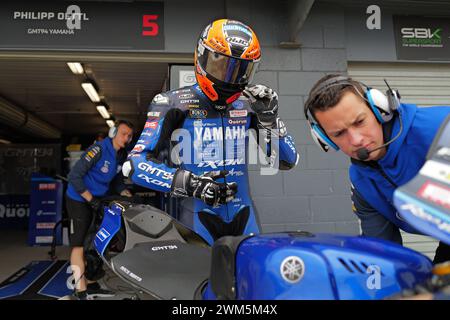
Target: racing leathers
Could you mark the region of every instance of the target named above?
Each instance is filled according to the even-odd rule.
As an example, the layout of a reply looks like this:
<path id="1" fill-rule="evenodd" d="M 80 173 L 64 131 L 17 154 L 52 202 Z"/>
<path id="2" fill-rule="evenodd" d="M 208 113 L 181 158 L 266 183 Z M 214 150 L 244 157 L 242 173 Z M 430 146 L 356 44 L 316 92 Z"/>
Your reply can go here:
<path id="1" fill-rule="evenodd" d="M 212 171 L 224 171 L 228 174 L 215 181 L 238 186 L 233 198 L 218 206 L 212 206 L 197 198 L 181 198 L 179 205 L 179 220 L 190 227 L 211 244 L 223 235 L 236 235 L 258 233 L 261 229 L 249 193 L 247 166 L 247 157 L 249 150 L 249 130 L 258 126 L 258 121 L 248 98 L 242 95 L 237 100 L 220 110 L 205 95 L 197 85 L 156 95 L 149 107 L 147 121 L 140 137 L 123 169 L 125 175 L 130 177 L 135 184 L 165 193 L 173 191 L 173 179 L 177 170 L 185 170 L 199 176 Z M 271 145 L 271 162 L 278 164 L 278 169 L 285 170 L 295 167 L 299 157 L 292 137 L 285 133 L 276 137 L 272 136 L 271 144 L 267 139 L 259 139 L 260 145 L 267 142 Z M 170 158 L 174 164 L 166 162 Z"/>

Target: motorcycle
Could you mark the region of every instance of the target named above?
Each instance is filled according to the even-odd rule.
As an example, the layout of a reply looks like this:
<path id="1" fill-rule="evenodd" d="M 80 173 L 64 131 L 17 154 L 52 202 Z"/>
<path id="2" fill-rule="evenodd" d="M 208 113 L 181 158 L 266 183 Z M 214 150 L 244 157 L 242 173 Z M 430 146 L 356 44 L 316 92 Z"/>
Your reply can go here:
<path id="1" fill-rule="evenodd" d="M 164 212 L 149 205 L 137 205 L 127 202 L 115 202 L 105 208 L 103 220 L 95 236 L 94 247 L 107 266 L 122 279 L 138 290 L 159 299 L 195 299 L 212 300 L 216 299 L 239 300 L 305 299 L 350 300 L 385 299 L 401 292 L 413 292 L 416 287 L 434 278 L 432 262 L 422 254 L 390 242 L 366 237 L 325 234 L 314 234 L 301 231 L 222 237 L 211 246 L 199 235 Z M 431 147 L 425 164 L 418 176 L 395 192 L 394 202 L 401 216 L 422 232 L 450 244 L 450 218 L 448 202 L 450 167 L 450 116 L 445 122 Z M 440 173 L 436 175 L 436 167 Z"/>

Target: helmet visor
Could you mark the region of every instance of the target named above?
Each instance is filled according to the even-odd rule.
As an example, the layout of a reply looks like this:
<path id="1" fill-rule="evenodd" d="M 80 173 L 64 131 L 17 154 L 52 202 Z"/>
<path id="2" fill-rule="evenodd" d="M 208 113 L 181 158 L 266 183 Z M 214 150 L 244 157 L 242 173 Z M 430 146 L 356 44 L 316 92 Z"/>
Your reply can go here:
<path id="1" fill-rule="evenodd" d="M 246 60 L 223 55 L 217 52 L 213 52 L 202 46 L 204 50 L 199 50 L 197 59 L 199 64 L 206 73 L 220 81 L 232 84 L 248 84 L 252 79 L 256 71 L 259 64 L 259 60 Z"/>

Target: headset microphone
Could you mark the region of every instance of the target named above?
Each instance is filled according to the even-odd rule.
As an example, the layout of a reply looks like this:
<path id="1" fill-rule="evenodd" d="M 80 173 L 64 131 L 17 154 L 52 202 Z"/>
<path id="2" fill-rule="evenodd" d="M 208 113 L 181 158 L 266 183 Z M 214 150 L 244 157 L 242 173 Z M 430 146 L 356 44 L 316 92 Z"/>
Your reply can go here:
<path id="1" fill-rule="evenodd" d="M 366 148 L 361 148 L 357 150 L 357 156 L 359 160 L 364 161 L 368 159 L 369 157 L 370 152 L 371 152 L 374 150 L 370 151 Z"/>

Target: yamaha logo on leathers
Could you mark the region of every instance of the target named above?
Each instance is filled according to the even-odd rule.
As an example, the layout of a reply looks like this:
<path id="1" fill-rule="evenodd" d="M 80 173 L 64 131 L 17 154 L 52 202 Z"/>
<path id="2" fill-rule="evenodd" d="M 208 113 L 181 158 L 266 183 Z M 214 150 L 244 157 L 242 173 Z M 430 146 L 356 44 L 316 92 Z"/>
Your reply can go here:
<path id="1" fill-rule="evenodd" d="M 221 127 L 215 127 L 211 128 L 205 127 L 194 127 L 195 133 L 195 141 L 200 139 L 204 141 L 223 141 L 223 131 Z M 225 127 L 225 140 L 236 140 L 245 139 L 246 133 L 245 126 L 236 126 L 232 127 Z"/>

